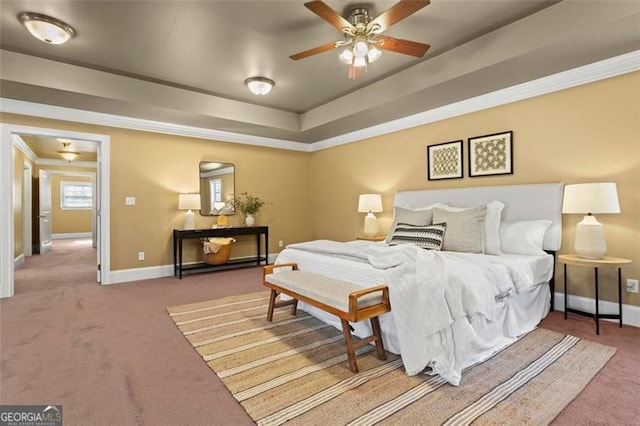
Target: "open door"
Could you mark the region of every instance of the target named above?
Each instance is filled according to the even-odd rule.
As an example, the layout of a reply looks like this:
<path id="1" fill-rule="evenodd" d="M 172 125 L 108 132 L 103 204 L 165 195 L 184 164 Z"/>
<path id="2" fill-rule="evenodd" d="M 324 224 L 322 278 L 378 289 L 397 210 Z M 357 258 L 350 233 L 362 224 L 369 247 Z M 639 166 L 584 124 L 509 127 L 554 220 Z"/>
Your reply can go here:
<path id="1" fill-rule="evenodd" d="M 102 283 L 101 269 L 102 249 L 102 243 L 101 239 L 102 233 L 102 207 L 101 202 L 102 198 L 101 194 L 102 184 L 102 151 L 103 147 L 98 143 L 97 152 L 97 165 L 93 191 L 93 222 L 93 238 L 94 248 L 96 248 L 97 268 L 97 282 Z"/>
<path id="2" fill-rule="evenodd" d="M 52 245 L 51 236 L 51 210 L 52 206 L 51 185 L 50 175 L 47 171 L 39 170 L 39 220 L 40 254 L 44 254 L 50 250 Z"/>

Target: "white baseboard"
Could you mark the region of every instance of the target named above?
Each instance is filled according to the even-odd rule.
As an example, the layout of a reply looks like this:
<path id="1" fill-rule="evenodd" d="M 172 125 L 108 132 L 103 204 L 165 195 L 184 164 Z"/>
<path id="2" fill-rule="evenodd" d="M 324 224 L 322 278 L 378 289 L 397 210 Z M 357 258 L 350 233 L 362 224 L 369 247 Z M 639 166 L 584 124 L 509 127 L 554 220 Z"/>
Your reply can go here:
<path id="1" fill-rule="evenodd" d="M 73 239 L 88 238 L 92 238 L 92 233 L 90 232 L 86 232 L 88 233 L 62 233 L 52 234 L 51 238 L 54 239 Z"/>
<path id="2" fill-rule="evenodd" d="M 595 299 L 573 295 L 568 295 L 568 307 L 588 312 L 595 312 Z M 622 309 L 623 324 L 640 327 L 640 307 L 631 305 L 623 304 Z M 599 307 L 600 314 L 618 314 L 618 303 L 609 301 L 600 300 Z M 555 310 L 564 312 L 564 293 L 556 292 L 554 298 Z M 618 322 L 618 319 L 602 319 L 607 321 Z"/>
<path id="3" fill-rule="evenodd" d="M 119 270 L 112 270 L 110 274 L 110 282 L 105 284 L 114 284 L 134 281 L 152 279 L 173 276 L 173 264 L 169 265 L 166 265 Z"/>
<path id="4" fill-rule="evenodd" d="M 20 255 L 14 258 L 14 268 L 24 263 L 25 262 L 25 258 L 24 254 L 20 254 Z"/>
<path id="5" fill-rule="evenodd" d="M 166 265 L 120 270 L 111 271 L 110 276 L 110 283 L 102 283 L 106 285 L 142 280 L 169 277 L 173 276 L 174 274 L 173 264 L 170 265 Z M 276 253 L 267 255 L 268 263 L 273 263 L 275 260 L 278 254 Z M 246 257 L 236 257 L 235 259 L 240 259 Z M 247 260 L 252 256 L 246 256 Z M 185 265 L 189 265 L 186 262 Z"/>

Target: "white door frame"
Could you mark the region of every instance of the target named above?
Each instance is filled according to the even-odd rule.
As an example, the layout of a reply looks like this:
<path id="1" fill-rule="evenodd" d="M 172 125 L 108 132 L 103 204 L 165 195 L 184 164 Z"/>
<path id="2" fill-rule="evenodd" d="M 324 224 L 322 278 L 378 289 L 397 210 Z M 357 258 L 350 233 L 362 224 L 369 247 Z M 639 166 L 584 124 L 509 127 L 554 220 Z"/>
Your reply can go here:
<path id="1" fill-rule="evenodd" d="M 27 161 L 23 161 L 23 197 L 22 201 L 23 221 L 23 249 L 25 258 L 32 255 L 32 188 L 33 166 Z"/>
<path id="2" fill-rule="evenodd" d="M 14 293 L 14 225 L 13 208 L 14 204 L 13 195 L 14 168 L 13 155 L 13 135 L 27 135 L 64 138 L 85 140 L 99 143 L 99 154 L 97 172 L 100 176 L 99 183 L 100 209 L 97 213 L 100 223 L 99 248 L 101 267 L 101 284 L 110 284 L 110 278 L 110 144 L 110 137 L 106 135 L 8 124 L 0 124 L 0 297 L 11 297 Z"/>

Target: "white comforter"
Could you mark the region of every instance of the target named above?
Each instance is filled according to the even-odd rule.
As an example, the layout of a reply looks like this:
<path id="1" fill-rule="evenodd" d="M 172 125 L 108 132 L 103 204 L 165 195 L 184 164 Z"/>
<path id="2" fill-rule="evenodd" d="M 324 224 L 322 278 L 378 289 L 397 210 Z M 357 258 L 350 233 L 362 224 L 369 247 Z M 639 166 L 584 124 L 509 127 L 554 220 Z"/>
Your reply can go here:
<path id="1" fill-rule="evenodd" d="M 493 318 L 496 300 L 531 287 L 533 283 L 533 274 L 528 264 L 522 261 L 512 261 L 506 262 L 486 256 L 477 256 L 447 252 L 428 251 L 410 245 L 390 246 L 379 244 L 343 243 L 325 240 L 289 245 L 288 248 L 326 254 L 366 263 L 383 271 L 389 289 L 393 315 L 402 358 L 407 374 L 416 375 L 428 367 L 454 385 L 459 385 L 463 368 L 474 334 Z"/>

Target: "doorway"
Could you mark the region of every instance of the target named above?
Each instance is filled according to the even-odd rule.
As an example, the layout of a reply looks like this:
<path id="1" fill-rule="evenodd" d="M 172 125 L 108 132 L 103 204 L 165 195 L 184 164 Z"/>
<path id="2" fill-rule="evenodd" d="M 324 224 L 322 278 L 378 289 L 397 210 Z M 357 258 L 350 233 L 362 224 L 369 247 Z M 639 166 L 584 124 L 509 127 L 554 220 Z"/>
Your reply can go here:
<path id="1" fill-rule="evenodd" d="M 15 176 L 13 153 L 14 142 L 22 135 L 89 141 L 97 144 L 98 149 L 96 175 L 96 194 L 95 200 L 96 210 L 95 221 L 97 258 L 95 266 L 97 282 L 107 285 L 110 281 L 109 233 L 110 228 L 109 169 L 109 151 L 110 137 L 105 135 L 77 132 L 46 128 L 42 128 L 5 124 L 0 124 L 1 133 L 0 154 L 0 297 L 12 297 L 15 291 L 14 280 L 15 238 L 14 231 L 15 222 L 13 214 L 15 203 L 21 203 L 22 199 L 14 200 L 13 191 Z"/>

